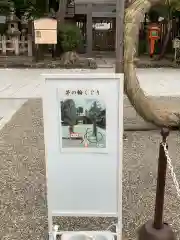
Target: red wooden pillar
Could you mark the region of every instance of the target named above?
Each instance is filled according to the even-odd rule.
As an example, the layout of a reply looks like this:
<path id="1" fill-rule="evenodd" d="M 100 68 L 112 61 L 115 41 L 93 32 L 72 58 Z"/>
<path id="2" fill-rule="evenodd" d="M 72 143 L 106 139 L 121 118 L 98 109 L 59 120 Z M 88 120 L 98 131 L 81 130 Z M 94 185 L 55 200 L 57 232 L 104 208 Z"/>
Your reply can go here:
<path id="1" fill-rule="evenodd" d="M 155 49 L 155 43 L 158 39 L 159 41 L 160 35 L 160 28 L 158 24 L 154 23 L 152 24 L 150 24 L 148 28 L 148 32 L 149 44 L 149 51 L 150 57 L 153 57 Z"/>

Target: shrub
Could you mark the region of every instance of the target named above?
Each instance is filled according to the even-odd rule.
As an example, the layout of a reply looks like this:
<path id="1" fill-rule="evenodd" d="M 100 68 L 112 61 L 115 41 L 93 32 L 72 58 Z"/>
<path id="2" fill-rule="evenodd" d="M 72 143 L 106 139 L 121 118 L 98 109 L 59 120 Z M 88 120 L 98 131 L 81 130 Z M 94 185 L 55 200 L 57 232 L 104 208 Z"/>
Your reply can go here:
<path id="1" fill-rule="evenodd" d="M 75 51 L 79 46 L 82 42 L 82 37 L 80 29 L 74 24 L 64 24 L 59 27 L 58 38 L 58 42 L 60 43 L 62 51 L 65 52 L 71 51 Z"/>

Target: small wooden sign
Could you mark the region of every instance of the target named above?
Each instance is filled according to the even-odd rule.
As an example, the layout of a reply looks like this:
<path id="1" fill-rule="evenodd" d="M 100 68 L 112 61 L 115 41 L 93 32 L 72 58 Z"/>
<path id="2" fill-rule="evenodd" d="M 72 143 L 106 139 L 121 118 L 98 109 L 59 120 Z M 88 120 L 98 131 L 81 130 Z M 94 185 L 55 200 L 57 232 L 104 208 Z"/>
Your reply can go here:
<path id="1" fill-rule="evenodd" d="M 35 38 L 35 44 L 57 44 L 57 20 L 55 19 L 46 18 L 42 18 L 40 19 L 34 20 L 34 24 Z"/>

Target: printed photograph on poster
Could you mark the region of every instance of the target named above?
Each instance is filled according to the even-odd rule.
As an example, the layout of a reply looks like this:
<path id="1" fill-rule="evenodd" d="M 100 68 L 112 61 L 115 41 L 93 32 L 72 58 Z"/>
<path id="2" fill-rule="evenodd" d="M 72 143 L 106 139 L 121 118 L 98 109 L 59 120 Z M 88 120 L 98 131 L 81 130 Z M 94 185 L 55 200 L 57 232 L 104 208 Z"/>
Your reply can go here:
<path id="1" fill-rule="evenodd" d="M 107 143 L 106 142 L 106 107 L 104 101 L 98 99 L 86 98 L 69 98 L 67 97 L 60 101 L 61 113 L 61 117 L 62 139 L 62 148 L 106 148 Z"/>

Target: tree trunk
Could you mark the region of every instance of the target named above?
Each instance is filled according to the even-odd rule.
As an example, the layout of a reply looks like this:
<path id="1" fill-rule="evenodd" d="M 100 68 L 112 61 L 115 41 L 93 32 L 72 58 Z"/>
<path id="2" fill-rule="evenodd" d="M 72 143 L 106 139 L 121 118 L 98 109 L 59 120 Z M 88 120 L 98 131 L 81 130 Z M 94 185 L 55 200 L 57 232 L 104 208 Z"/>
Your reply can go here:
<path id="1" fill-rule="evenodd" d="M 170 38 L 171 32 L 171 21 L 168 20 L 167 27 L 167 31 L 163 44 L 161 52 L 158 59 L 159 59 L 159 60 L 163 58 L 166 52 L 167 46 Z"/>
<path id="2" fill-rule="evenodd" d="M 144 14 L 149 11 L 150 7 L 155 4 L 163 1 L 160 0 L 136 0 L 127 8 L 125 16 L 125 25 L 124 48 L 124 63 L 125 83 L 124 87 L 127 95 L 131 103 L 139 115 L 145 120 L 154 124 L 158 126 L 175 126 L 179 125 L 180 119 L 180 113 L 172 112 L 172 109 L 160 109 L 157 103 L 152 100 L 151 98 L 147 97 L 141 88 L 139 82 L 137 78 L 136 73 L 134 62 L 136 47 L 138 41 L 140 24 L 144 18 Z"/>
<path id="3" fill-rule="evenodd" d="M 168 17 L 167 22 L 168 20 L 167 29 L 167 33 L 165 37 L 165 39 L 163 43 L 162 49 L 159 57 L 159 60 L 163 58 L 165 54 L 169 40 L 170 38 L 172 26 L 171 27 L 172 21 L 171 7 L 169 1 L 169 0 L 167 1 L 168 9 Z"/>
<path id="4" fill-rule="evenodd" d="M 97 128 L 96 119 L 93 119 L 93 136 L 97 138 Z M 97 139 L 96 138 L 96 140 L 97 140 Z"/>
<path id="5" fill-rule="evenodd" d="M 56 18 L 59 24 L 60 22 L 60 24 L 64 23 L 65 18 L 66 14 L 67 0 L 59 0 L 59 8 L 57 13 L 56 14 Z"/>

